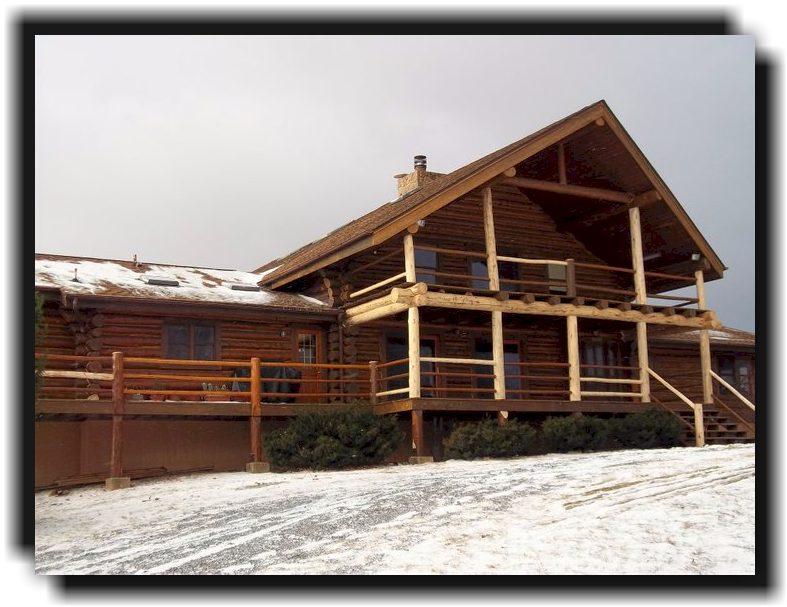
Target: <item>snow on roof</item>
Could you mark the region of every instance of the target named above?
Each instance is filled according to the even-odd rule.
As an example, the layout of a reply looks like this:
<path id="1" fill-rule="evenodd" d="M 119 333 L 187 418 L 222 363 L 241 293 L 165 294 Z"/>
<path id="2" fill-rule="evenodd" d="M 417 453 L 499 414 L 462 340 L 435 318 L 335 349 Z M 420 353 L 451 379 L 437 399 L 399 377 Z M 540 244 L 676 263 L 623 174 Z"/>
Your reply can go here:
<path id="1" fill-rule="evenodd" d="M 55 288 L 68 295 L 108 296 L 150 300 L 166 300 L 247 305 L 308 310 L 325 310 L 327 306 L 315 299 L 265 289 L 251 290 L 232 288 L 233 285 L 247 285 L 251 287 L 258 285 L 263 273 L 157 264 L 139 263 L 131 261 L 107 260 L 35 254 L 35 288 Z M 149 278 L 163 279 L 152 282 L 177 281 L 177 286 L 148 283 Z"/>
<path id="2" fill-rule="evenodd" d="M 715 330 L 709 330 L 710 341 L 720 345 L 724 344 L 749 346 L 754 347 L 755 343 L 755 334 L 753 333 L 729 327 L 722 327 L 721 329 Z M 698 329 L 689 329 L 678 327 L 649 327 L 649 338 L 662 341 L 693 342 L 699 342 L 700 337 L 700 333 Z"/>

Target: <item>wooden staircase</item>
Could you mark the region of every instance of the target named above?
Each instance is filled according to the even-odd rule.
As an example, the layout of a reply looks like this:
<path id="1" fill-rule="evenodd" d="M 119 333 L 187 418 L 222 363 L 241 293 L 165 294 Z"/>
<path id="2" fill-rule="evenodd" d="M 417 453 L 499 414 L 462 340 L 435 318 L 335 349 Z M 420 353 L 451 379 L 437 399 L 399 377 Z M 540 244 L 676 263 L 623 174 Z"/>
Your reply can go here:
<path id="1" fill-rule="evenodd" d="M 755 442 L 755 428 L 753 423 L 750 424 L 730 413 L 711 405 L 705 405 L 703 409 L 705 443 L 709 445 L 719 444 L 750 443 Z M 662 408 L 669 411 L 681 420 L 686 428 L 685 435 L 685 445 L 693 445 L 695 441 L 694 420 L 694 412 L 684 403 L 678 400 L 659 400 L 655 403 Z"/>

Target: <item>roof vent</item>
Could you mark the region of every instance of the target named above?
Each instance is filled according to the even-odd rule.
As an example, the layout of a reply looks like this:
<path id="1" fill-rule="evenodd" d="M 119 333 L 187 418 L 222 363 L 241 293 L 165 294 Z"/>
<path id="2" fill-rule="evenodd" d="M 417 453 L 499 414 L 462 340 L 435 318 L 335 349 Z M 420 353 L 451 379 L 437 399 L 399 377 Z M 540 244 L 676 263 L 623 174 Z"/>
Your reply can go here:
<path id="1" fill-rule="evenodd" d="M 143 276 L 142 278 L 146 283 L 151 285 L 168 286 L 179 286 L 179 281 L 175 279 L 163 276 L 150 275 L 148 276 Z"/>
<path id="2" fill-rule="evenodd" d="M 225 283 L 225 286 L 229 286 L 232 290 L 256 292 L 260 291 L 260 287 L 258 285 L 249 283 Z"/>
<path id="3" fill-rule="evenodd" d="M 416 155 L 414 158 L 414 170 L 421 170 L 425 171 L 427 166 L 426 160 L 426 156 L 422 155 Z"/>

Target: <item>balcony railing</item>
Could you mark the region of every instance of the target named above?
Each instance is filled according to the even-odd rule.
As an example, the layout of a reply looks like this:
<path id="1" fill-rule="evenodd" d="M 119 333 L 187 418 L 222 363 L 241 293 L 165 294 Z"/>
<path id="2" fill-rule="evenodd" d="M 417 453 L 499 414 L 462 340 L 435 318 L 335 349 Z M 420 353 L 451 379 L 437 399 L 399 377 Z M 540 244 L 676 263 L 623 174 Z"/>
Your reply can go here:
<path id="1" fill-rule="evenodd" d="M 132 357 L 117 353 L 113 356 L 46 355 L 43 386 L 39 390 L 39 400 L 69 400 L 111 402 L 121 393 L 124 401 L 197 402 L 283 404 L 302 405 L 364 401 L 374 404 L 410 396 L 408 358 L 379 363 L 337 365 L 250 360 L 206 361 Z M 495 399 L 493 361 L 486 359 L 470 358 L 421 357 L 421 398 L 474 399 Z M 505 399 L 562 401 L 569 399 L 569 364 L 562 362 L 521 362 L 505 361 Z M 637 367 L 580 365 L 581 398 L 638 400 L 640 380 Z M 259 392 L 254 390 L 255 381 L 259 386 Z M 36 353 L 37 359 L 45 355 Z"/>
<path id="2" fill-rule="evenodd" d="M 498 255 L 496 260 L 513 264 L 522 269 L 518 278 L 500 276 L 501 289 L 509 296 L 546 295 L 561 296 L 578 300 L 587 299 L 596 300 L 601 299 L 618 302 L 631 302 L 635 299 L 634 277 L 635 271 L 630 268 L 580 262 L 572 259 L 531 259 Z M 416 272 L 419 280 L 426 276 L 432 277 L 427 281 L 430 289 L 483 294 L 488 293 L 489 276 L 457 273 L 416 266 Z M 409 284 L 406 280 L 407 275 L 402 264 L 400 270 L 371 284 L 358 283 L 355 290 L 349 294 L 350 305 L 378 297 L 393 288 Z M 463 258 L 468 268 L 472 259 L 487 260 L 486 252 L 462 250 L 416 244 L 413 249 L 432 252 L 445 256 Z M 648 301 L 654 305 L 669 306 L 661 301 L 675 302 L 672 307 L 697 306 L 700 298 L 683 295 L 648 294 Z M 696 277 L 645 271 L 645 278 L 685 283 L 686 287 L 696 285 Z M 397 250 L 351 271 L 354 276 L 362 275 L 364 271 L 384 261 L 390 261 L 400 254 L 404 265 L 404 255 Z M 543 277 L 527 276 L 527 268 L 549 267 L 562 268 L 557 272 L 543 271 Z M 479 288 L 477 284 L 487 282 L 487 288 Z"/>

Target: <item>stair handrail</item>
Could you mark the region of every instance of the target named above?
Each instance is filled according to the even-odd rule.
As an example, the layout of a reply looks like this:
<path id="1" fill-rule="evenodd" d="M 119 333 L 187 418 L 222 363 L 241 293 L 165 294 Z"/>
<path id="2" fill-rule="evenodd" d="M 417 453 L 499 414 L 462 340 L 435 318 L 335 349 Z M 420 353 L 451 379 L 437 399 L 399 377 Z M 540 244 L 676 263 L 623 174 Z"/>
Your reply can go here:
<path id="1" fill-rule="evenodd" d="M 649 367 L 647 369 L 648 373 L 656 379 L 669 390 L 679 398 L 685 403 L 690 406 L 691 410 L 696 410 L 696 404 L 674 387 Z"/>
<path id="2" fill-rule="evenodd" d="M 673 410 L 654 395 L 651 393 L 651 399 L 658 407 L 674 416 L 676 418 L 687 427 L 690 431 L 695 432 L 695 426 Z"/>
<path id="3" fill-rule="evenodd" d="M 754 434 L 756 429 L 739 414 L 732 409 L 718 397 L 713 393 L 712 397 L 715 403 L 721 406 L 733 416 L 739 422 L 746 426 Z"/>
<path id="4" fill-rule="evenodd" d="M 750 409 L 755 410 L 755 405 L 747 399 L 737 390 L 712 370 L 710 370 L 710 375 L 736 396 L 740 400 L 750 408 Z"/>

